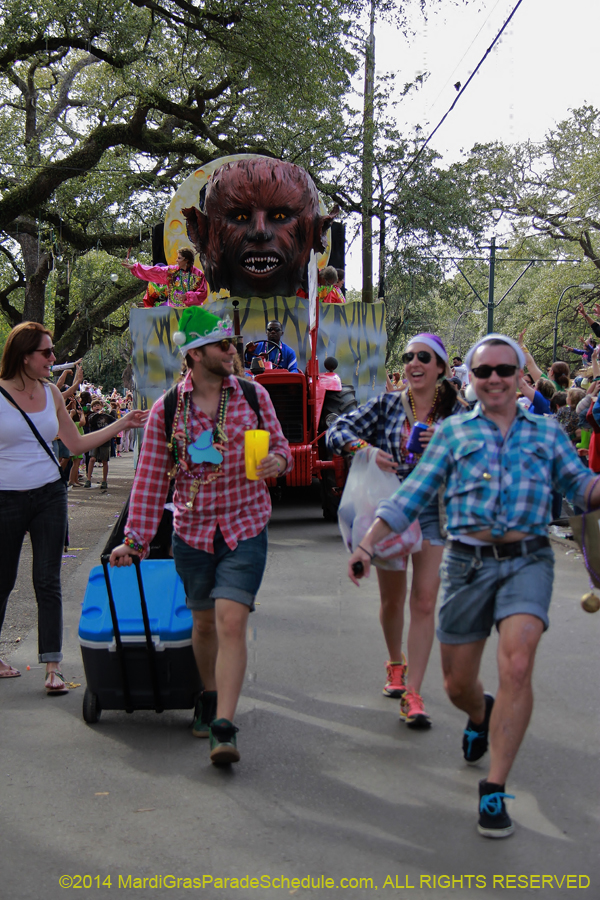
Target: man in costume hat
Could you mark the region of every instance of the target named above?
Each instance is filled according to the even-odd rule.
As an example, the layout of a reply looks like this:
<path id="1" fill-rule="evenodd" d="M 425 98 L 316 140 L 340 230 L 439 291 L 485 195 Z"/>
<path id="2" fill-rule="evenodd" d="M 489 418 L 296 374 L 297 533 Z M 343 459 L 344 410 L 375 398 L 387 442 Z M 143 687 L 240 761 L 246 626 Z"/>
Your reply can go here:
<path id="1" fill-rule="evenodd" d="M 203 685 L 202 709 L 192 728 L 194 736 L 210 738 L 210 759 L 217 765 L 239 761 L 234 716 L 246 669 L 246 627 L 265 568 L 267 548 L 267 524 L 271 514 L 271 502 L 265 479 L 279 477 L 292 467 L 292 457 L 267 391 L 258 384 L 244 385 L 256 391 L 261 423 L 232 372 L 236 353 L 232 323 L 196 306 L 183 311 L 174 338 L 190 370 L 177 387 L 177 402 L 169 445 L 166 438 L 164 397 L 157 400 L 150 412 L 131 496 L 124 543 L 112 551 L 111 565 L 130 565 L 132 553 L 144 557 L 160 523 L 171 477 L 175 479 L 173 529 L 173 553 L 176 569 L 182 579 L 193 618 L 192 645 Z M 270 432 L 269 453 L 257 467 L 258 481 L 247 480 L 245 469 L 245 432 L 259 427 Z"/>
<path id="2" fill-rule="evenodd" d="M 349 575 L 355 583 L 369 572 L 373 546 L 391 531 L 402 532 L 413 522 L 445 481 L 448 539 L 441 566 L 442 601 L 437 635 L 440 640 L 445 687 L 451 702 L 469 716 L 463 739 L 463 755 L 468 764 L 479 762 L 490 745 L 490 773 L 479 784 L 479 833 L 489 838 L 504 838 L 515 830 L 505 806 L 505 783 L 529 723 L 533 702 L 531 679 L 537 646 L 549 623 L 548 613 L 553 585 L 553 554 L 547 534 L 553 487 L 583 508 L 600 506 L 600 480 L 582 466 L 569 439 L 554 418 L 532 415 L 517 404 L 516 397 L 526 358 L 520 346 L 508 336 L 489 334 L 472 347 L 465 360 L 478 401 L 472 412 L 445 419 L 429 443 L 418 467 L 407 477 L 393 497 L 379 504 L 375 521 L 350 560 Z M 484 690 L 478 676 L 484 646 L 494 624 L 499 631 L 498 660 L 499 687 L 495 698 Z M 355 574 L 351 566 L 360 561 L 363 569 Z"/>

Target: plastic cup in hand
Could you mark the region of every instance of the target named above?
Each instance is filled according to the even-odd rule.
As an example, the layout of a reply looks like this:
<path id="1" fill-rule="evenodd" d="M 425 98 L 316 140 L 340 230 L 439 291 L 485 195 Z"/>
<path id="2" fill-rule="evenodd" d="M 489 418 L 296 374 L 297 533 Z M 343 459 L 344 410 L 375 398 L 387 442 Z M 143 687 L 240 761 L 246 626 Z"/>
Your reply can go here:
<path id="1" fill-rule="evenodd" d="M 270 434 L 267 430 L 257 429 L 255 430 L 249 430 L 245 432 L 245 460 L 246 476 L 248 480 L 258 480 L 258 476 L 256 470 L 261 461 L 268 455 L 269 449 L 269 440 Z"/>

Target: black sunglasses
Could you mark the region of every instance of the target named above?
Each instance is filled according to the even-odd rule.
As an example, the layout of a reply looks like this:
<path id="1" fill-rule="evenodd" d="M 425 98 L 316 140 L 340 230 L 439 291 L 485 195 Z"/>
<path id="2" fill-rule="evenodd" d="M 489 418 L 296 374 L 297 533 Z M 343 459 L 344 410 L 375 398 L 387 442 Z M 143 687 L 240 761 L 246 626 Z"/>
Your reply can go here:
<path id="1" fill-rule="evenodd" d="M 219 346 L 222 351 L 227 352 L 232 344 L 235 346 L 236 344 L 236 338 L 224 338 L 219 341 L 214 343 Z"/>
<path id="2" fill-rule="evenodd" d="M 412 361 L 416 354 L 417 359 L 424 364 L 428 364 L 433 358 L 431 353 L 427 351 L 419 351 L 415 354 L 414 352 L 407 352 L 402 355 L 402 362 L 406 364 Z"/>
<path id="3" fill-rule="evenodd" d="M 40 348 L 35 350 L 34 352 L 39 352 L 43 355 L 48 359 L 53 355 L 54 355 L 54 347 L 49 347 L 51 348 Z"/>
<path id="4" fill-rule="evenodd" d="M 517 370 L 518 366 L 507 364 L 501 364 L 496 366 L 483 365 L 476 367 L 471 370 L 476 377 L 480 379 L 488 379 L 494 371 L 502 378 L 513 376 Z"/>

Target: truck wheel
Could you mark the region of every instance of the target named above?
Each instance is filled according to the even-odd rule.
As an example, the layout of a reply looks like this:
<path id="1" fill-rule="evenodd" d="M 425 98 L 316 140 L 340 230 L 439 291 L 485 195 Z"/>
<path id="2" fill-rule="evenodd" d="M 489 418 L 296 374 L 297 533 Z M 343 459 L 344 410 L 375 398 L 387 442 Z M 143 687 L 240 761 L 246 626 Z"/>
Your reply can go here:
<path id="1" fill-rule="evenodd" d="M 338 417 L 353 410 L 358 406 L 353 385 L 343 384 L 341 392 L 328 391 L 325 395 L 319 427 L 319 433 L 327 429 L 327 420 L 329 416 Z M 329 521 L 337 521 L 337 512 L 341 497 L 341 492 L 337 485 L 334 472 L 330 470 L 323 470 L 321 478 L 321 498 L 324 520 Z M 326 446 L 324 437 L 319 443 L 320 454 L 322 459 L 331 459 L 332 455 Z"/>
<path id="2" fill-rule="evenodd" d="M 98 696 L 86 688 L 83 699 L 83 707 L 82 711 L 84 720 L 87 724 L 95 724 L 99 721 L 101 714 L 101 706 Z"/>
<path id="3" fill-rule="evenodd" d="M 342 391 L 327 391 L 324 400 L 319 427 L 319 433 L 327 428 L 326 419 L 331 415 L 338 417 L 351 411 L 357 408 L 358 404 L 356 399 L 354 385 L 342 384 Z"/>

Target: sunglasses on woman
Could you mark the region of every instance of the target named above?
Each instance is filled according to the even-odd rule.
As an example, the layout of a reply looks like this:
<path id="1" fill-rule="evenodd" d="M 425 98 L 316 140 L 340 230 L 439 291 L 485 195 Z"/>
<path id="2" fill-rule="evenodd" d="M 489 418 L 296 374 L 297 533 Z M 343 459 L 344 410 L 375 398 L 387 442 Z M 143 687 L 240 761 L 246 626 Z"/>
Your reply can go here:
<path id="1" fill-rule="evenodd" d="M 54 354 L 54 347 L 49 347 L 51 348 L 39 348 L 34 351 L 34 352 L 38 352 L 42 354 L 46 359 L 50 359 Z"/>
<path id="2" fill-rule="evenodd" d="M 518 367 L 515 365 L 505 364 L 501 364 L 496 366 L 483 365 L 476 367 L 471 370 L 476 377 L 480 379 L 488 379 L 495 370 L 499 377 L 510 377 L 514 375 Z"/>
<path id="3" fill-rule="evenodd" d="M 419 351 L 415 353 L 413 352 L 407 352 L 402 355 L 402 362 L 406 364 L 412 361 L 416 354 L 417 359 L 424 364 L 428 364 L 433 358 L 431 353 L 427 351 Z"/>

